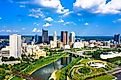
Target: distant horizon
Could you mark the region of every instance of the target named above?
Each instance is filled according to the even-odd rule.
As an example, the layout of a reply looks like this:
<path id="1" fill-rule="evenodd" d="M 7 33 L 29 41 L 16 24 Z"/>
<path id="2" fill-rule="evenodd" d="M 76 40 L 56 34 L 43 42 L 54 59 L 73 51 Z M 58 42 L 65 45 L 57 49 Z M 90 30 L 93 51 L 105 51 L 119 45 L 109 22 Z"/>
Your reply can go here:
<path id="1" fill-rule="evenodd" d="M 114 35 L 76 35 L 76 37 L 114 37 Z M 25 36 L 35 36 L 37 34 L 33 35 L 35 34 L 29 35 L 31 34 L 26 35 L 22 35 L 20 34 L 18 35 Z M 0 36 L 10 36 L 6 34 L 4 35 L 0 34 Z M 59 37 L 62 35 L 57 35 Z M 52 35 L 47 35 L 50 36 L 54 36 Z M 39 35 L 37 36 L 41 36 L 43 35 Z M 10 33 L 10 35 L 11 35 L 11 34 Z M 68 34 L 68 36 L 69 36 L 69 35 Z"/>

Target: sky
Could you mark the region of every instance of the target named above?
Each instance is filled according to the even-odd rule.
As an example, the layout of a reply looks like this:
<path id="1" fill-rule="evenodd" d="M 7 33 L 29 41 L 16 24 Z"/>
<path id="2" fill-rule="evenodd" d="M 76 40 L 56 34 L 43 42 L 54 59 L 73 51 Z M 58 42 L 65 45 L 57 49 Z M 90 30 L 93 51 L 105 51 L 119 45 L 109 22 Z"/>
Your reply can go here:
<path id="1" fill-rule="evenodd" d="M 121 0 L 0 0 L 0 35 L 20 34 L 23 35 L 34 35 L 36 34 L 41 35 L 42 31 L 42 29 L 45 29 L 49 31 L 49 35 L 52 35 L 55 30 L 59 36 L 62 30 L 63 31 L 75 32 L 77 36 L 111 36 L 115 34 L 116 33 L 120 33 L 121 35 Z"/>

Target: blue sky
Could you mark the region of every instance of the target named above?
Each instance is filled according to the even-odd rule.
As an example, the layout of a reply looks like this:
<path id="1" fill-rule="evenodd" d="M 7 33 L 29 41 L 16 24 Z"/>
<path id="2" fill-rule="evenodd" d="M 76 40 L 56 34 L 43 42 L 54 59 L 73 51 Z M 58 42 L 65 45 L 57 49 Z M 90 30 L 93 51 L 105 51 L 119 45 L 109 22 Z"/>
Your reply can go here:
<path id="1" fill-rule="evenodd" d="M 72 31 L 76 33 L 76 35 L 85 36 L 104 36 L 113 35 L 116 33 L 120 33 L 121 35 L 121 0 L 0 0 L 0 35 L 6 35 L 15 33 L 25 35 L 33 35 L 37 34 L 41 35 L 41 31 L 42 29 L 46 29 L 49 30 L 49 34 L 52 35 L 54 31 L 57 31 L 57 33 L 59 36 L 61 32 L 59 31 L 66 30 L 72 33 Z"/>

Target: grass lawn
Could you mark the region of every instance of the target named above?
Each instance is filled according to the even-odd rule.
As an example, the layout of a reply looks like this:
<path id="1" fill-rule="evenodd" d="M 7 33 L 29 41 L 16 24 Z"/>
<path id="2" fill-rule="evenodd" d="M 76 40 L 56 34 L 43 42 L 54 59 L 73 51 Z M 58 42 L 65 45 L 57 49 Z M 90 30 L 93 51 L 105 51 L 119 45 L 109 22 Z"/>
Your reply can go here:
<path id="1" fill-rule="evenodd" d="M 71 74 L 71 76 L 72 80 L 81 80 L 90 79 L 90 77 L 93 78 L 90 80 L 94 80 L 93 79 L 96 80 L 107 80 L 105 79 L 109 80 L 112 80 L 112 78 L 115 78 L 110 75 L 106 75 L 105 73 L 105 72 L 113 69 L 113 65 L 110 64 L 109 66 L 109 63 L 104 61 L 98 60 L 83 59 L 79 61 L 77 66 L 73 68 L 70 74 Z M 89 63 L 90 62 L 97 62 L 105 64 L 105 68 L 101 67 L 103 68 L 97 68 L 89 66 L 88 62 Z M 98 76 L 99 74 L 99 78 L 100 78 L 102 79 L 97 79 L 98 77 L 95 79 L 95 76 Z M 104 74 L 105 74 L 105 76 L 100 76 L 100 75 Z M 89 70 L 91 71 L 88 71 Z"/>
<path id="2" fill-rule="evenodd" d="M 54 62 L 63 57 L 67 55 L 68 54 L 65 54 L 61 53 L 63 54 L 58 54 L 44 58 L 45 59 L 40 59 L 30 65 L 22 71 L 22 73 L 31 75 L 31 74 L 40 68 L 41 68 L 47 65 L 52 63 L 53 62 Z"/>
<path id="3" fill-rule="evenodd" d="M 91 80 L 111 80 L 115 78 L 114 76 L 110 75 L 105 75 L 97 77 L 90 79 Z"/>
<path id="4" fill-rule="evenodd" d="M 57 80 L 67 80 L 67 76 L 69 76 L 69 72 L 72 67 L 81 59 L 79 58 L 77 58 L 75 59 L 65 67 L 60 70 L 59 69 L 56 73 L 56 76 Z"/>
<path id="5" fill-rule="evenodd" d="M 16 76 L 11 79 L 9 80 L 25 80 L 19 77 Z"/>

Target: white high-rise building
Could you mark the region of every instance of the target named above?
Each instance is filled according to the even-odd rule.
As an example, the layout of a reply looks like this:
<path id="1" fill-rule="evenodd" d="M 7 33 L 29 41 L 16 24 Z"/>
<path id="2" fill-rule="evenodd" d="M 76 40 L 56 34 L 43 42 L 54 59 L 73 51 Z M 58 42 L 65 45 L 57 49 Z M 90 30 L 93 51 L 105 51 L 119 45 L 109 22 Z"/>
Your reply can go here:
<path id="1" fill-rule="evenodd" d="M 57 46 L 57 36 L 56 31 L 54 31 L 53 36 L 53 41 L 50 41 L 50 48 L 56 48 Z"/>
<path id="2" fill-rule="evenodd" d="M 57 41 L 57 35 L 55 30 L 53 36 L 53 41 Z"/>
<path id="3" fill-rule="evenodd" d="M 9 40 L 10 44 L 10 56 L 15 57 L 16 58 L 21 57 L 22 49 L 21 43 L 22 45 L 21 36 L 22 35 L 13 34 L 14 35 L 10 35 L 10 40 L 9 38 L 10 42 Z"/>
<path id="4" fill-rule="evenodd" d="M 70 34 L 70 39 L 69 39 L 71 43 L 74 43 L 75 41 L 75 34 L 76 33 L 72 32 Z"/>

